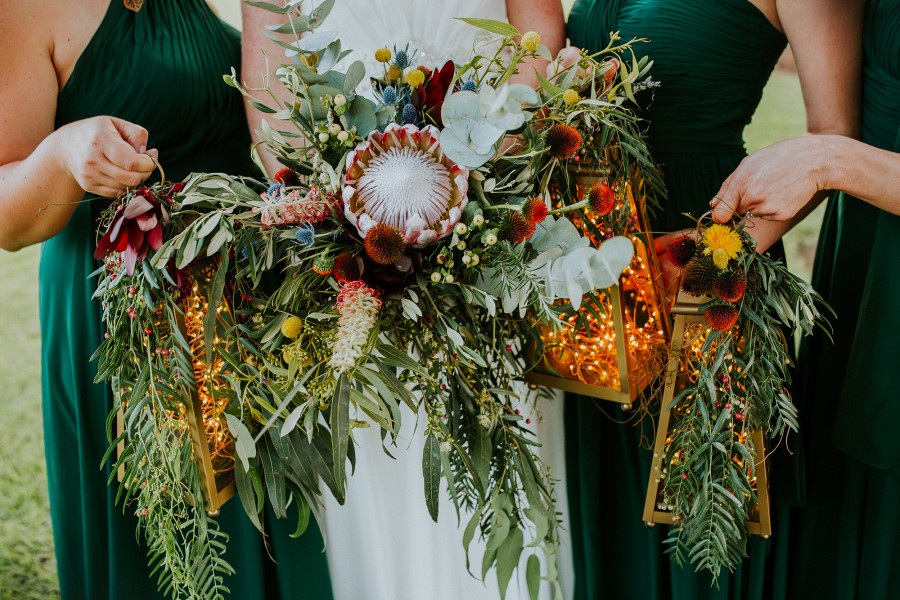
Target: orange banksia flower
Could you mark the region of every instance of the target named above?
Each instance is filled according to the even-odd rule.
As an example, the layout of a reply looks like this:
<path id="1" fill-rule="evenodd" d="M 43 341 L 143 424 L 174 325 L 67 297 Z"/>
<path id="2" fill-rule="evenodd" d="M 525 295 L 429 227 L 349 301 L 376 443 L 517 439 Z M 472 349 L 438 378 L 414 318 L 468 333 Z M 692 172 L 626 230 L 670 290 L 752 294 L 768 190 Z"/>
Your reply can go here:
<path id="1" fill-rule="evenodd" d="M 715 282 L 713 287 L 713 291 L 715 295 L 724 300 L 730 302 L 737 302 L 744 297 L 747 287 L 747 277 L 742 271 L 727 271 L 718 277 Z"/>
<path id="2" fill-rule="evenodd" d="M 711 327 L 719 331 L 728 331 L 736 324 L 739 314 L 738 308 L 730 304 L 716 304 L 708 308 L 704 313 L 704 317 Z"/>
<path id="3" fill-rule="evenodd" d="M 671 241 L 666 247 L 666 252 L 669 258 L 674 265 L 679 268 L 685 267 L 689 261 L 693 258 L 696 253 L 697 247 L 696 241 L 686 236 L 681 236 Z"/>
<path id="4" fill-rule="evenodd" d="M 529 221 L 521 214 L 515 211 L 509 211 L 504 217 L 498 233 L 500 238 L 508 241 L 514 244 L 519 244 L 529 239 L 535 233 L 535 225 Z"/>
<path id="5" fill-rule="evenodd" d="M 564 159 L 569 157 L 576 153 L 581 147 L 582 143 L 582 137 L 578 130 L 571 126 L 563 123 L 555 123 L 547 130 L 546 137 L 546 141 L 552 156 L 558 159 Z"/>
<path id="6" fill-rule="evenodd" d="M 615 205 L 616 199 L 616 194 L 608 185 L 602 184 L 591 185 L 588 199 L 589 205 L 592 211 L 601 217 L 605 217 L 611 212 Z"/>
<path id="7" fill-rule="evenodd" d="M 381 223 L 372 227 L 366 235 L 364 245 L 367 255 L 375 262 L 382 265 L 394 264 L 403 254 L 406 248 L 406 243 L 403 234 L 397 228 Z"/>
<path id="8" fill-rule="evenodd" d="M 682 288 L 687 294 L 695 296 L 709 295 L 712 291 L 713 285 L 720 273 L 720 272 L 708 257 L 696 256 L 688 261 L 683 270 Z"/>
<path id="9" fill-rule="evenodd" d="M 360 273 L 356 258 L 353 254 L 346 252 L 337 256 L 334 263 L 332 274 L 339 283 L 344 283 L 360 279 Z"/>
<path id="10" fill-rule="evenodd" d="M 547 205 L 543 198 L 536 196 L 528 199 L 522 204 L 522 214 L 531 224 L 535 225 L 539 224 L 545 220 L 548 214 L 548 210 Z"/>
<path id="11" fill-rule="evenodd" d="M 274 179 L 276 182 L 289 187 L 297 186 L 299 183 L 299 179 L 296 172 L 289 168 L 282 168 L 275 174 Z"/>

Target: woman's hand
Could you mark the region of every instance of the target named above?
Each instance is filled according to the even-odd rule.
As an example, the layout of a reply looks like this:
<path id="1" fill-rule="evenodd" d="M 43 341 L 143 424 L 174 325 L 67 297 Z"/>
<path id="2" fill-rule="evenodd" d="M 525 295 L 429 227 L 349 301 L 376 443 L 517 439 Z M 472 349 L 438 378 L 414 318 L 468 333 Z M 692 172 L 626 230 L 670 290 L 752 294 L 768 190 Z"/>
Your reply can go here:
<path id="1" fill-rule="evenodd" d="M 155 168 L 154 160 L 159 156 L 156 150 L 146 150 L 148 132 L 143 127 L 114 117 L 102 116 L 74 122 L 55 131 L 57 152 L 64 168 L 85 192 L 105 197 L 115 197 L 129 188 L 135 187 L 148 178 Z"/>
<path id="2" fill-rule="evenodd" d="M 697 231 L 693 229 L 687 229 L 658 236 L 654 238 L 654 249 L 657 255 L 657 259 L 660 270 L 661 280 L 658 286 L 664 294 L 665 298 L 670 300 L 670 304 L 674 303 L 679 290 L 680 280 L 680 269 L 672 263 L 667 253 L 666 248 L 670 242 L 680 237 L 686 236 L 697 239 Z"/>
<path id="3" fill-rule="evenodd" d="M 733 173 L 727 178 L 710 204 L 713 208 L 712 218 L 721 223 L 731 219 L 734 213 L 741 215 L 751 212 L 755 216 L 770 220 L 787 221 L 791 219 L 809 203 L 818 191 L 825 189 L 829 167 L 828 136 L 809 135 L 774 144 L 755 153 L 744 159 Z"/>

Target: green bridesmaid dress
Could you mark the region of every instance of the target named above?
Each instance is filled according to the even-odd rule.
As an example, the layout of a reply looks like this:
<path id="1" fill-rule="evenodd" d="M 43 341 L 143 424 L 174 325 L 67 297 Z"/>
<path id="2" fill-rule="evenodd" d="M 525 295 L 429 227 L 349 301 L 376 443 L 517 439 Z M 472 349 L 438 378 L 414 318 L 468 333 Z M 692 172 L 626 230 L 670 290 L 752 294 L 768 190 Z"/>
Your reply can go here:
<path id="1" fill-rule="evenodd" d="M 96 364 L 88 361 L 103 337 L 100 306 L 91 298 L 95 283 L 87 278 L 97 265 L 91 256 L 96 242 L 97 217 L 103 201 L 95 200 L 78 207 L 66 229 L 43 245 L 40 269 L 40 300 L 44 434 L 52 522 L 62 598 L 72 600 L 136 600 L 160 597 L 148 572 L 146 552 L 136 541 L 136 517 L 114 503 L 115 487 L 108 487 L 109 465 L 100 466 L 107 446 L 105 423 L 113 401 L 108 386 L 95 384 Z M 168 178 L 178 180 L 194 170 L 253 174 L 254 168 L 248 157 L 250 144 L 240 95 L 224 85 L 221 76 L 240 63 L 239 33 L 223 24 L 202 0 L 147 0 L 139 13 L 128 11 L 120 0 L 112 0 L 106 14 L 58 98 L 56 126 L 99 115 L 112 115 L 144 126 L 150 133 L 149 147 L 157 147 Z M 332 597 L 322 537 L 314 527 L 298 540 L 288 538 L 294 524 L 269 518 L 268 539 L 257 532 L 236 500 L 227 503 L 218 519 L 231 538 L 225 557 L 238 573 L 226 579 L 235 599 L 246 600 L 289 598 L 312 600 Z"/>
<path id="2" fill-rule="evenodd" d="M 635 45 L 635 53 L 652 58 L 651 77 L 661 85 L 638 99 L 649 122 L 649 142 L 654 156 L 663 169 L 669 193 L 652 225 L 656 231 L 667 232 L 693 225 L 684 212 L 698 217 L 709 210 L 708 203 L 722 183 L 746 155 L 742 135 L 761 98 L 762 91 L 787 40 L 748 0 L 577 0 L 569 17 L 568 33 L 573 44 L 594 52 L 606 46 L 611 31 L 618 31 L 623 39 L 647 38 L 649 42 Z M 692 566 L 677 567 L 664 552 L 667 527 L 646 528 L 641 520 L 651 463 L 651 452 L 645 447 L 654 434 L 648 419 L 640 425 L 619 423 L 605 415 L 617 410 L 612 403 L 566 394 L 567 475 L 576 576 L 576 599 L 620 598 L 627 599 L 778 598 L 783 592 L 783 575 L 771 557 L 774 552 L 773 542 L 784 537 L 783 527 L 777 530 L 775 540 L 752 539 L 745 564 L 733 573 L 723 572 L 715 589 L 706 573 L 695 573 Z"/>
<path id="3" fill-rule="evenodd" d="M 804 345 L 800 361 L 807 398 L 801 424 L 807 468 L 807 497 L 804 506 L 792 518 L 790 591 L 810 597 L 875 599 L 900 598 L 900 448 L 897 425 L 900 415 L 900 353 L 896 347 L 900 331 L 900 217 L 877 209 L 848 195 L 829 203 L 817 253 L 814 284 L 837 312 L 833 344 L 821 334 Z M 872 0 L 867 3 L 864 40 L 863 142 L 900 153 L 900 0 Z"/>

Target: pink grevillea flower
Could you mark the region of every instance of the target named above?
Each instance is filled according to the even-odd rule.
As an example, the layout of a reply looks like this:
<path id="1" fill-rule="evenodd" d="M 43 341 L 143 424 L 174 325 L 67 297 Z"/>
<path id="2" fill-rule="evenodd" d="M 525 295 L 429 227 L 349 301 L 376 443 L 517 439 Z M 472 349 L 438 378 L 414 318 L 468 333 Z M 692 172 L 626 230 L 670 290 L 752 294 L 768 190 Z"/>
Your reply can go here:
<path id="1" fill-rule="evenodd" d="M 283 225 L 293 225 L 304 224 L 316 225 L 333 214 L 338 202 L 336 197 L 322 192 L 318 186 L 313 186 L 305 192 L 301 190 L 295 190 L 285 193 L 280 185 L 276 185 L 267 192 L 262 195 L 263 205 L 253 209 L 253 214 L 260 214 L 260 220 L 263 226 L 268 227 Z"/>
<path id="2" fill-rule="evenodd" d="M 163 242 L 163 229 L 169 220 L 169 209 L 173 196 L 183 188 L 183 184 L 177 184 L 165 192 L 163 199 L 158 198 L 151 190 L 145 187 L 138 188 L 128 202 L 119 208 L 113 218 L 106 232 L 99 242 L 94 254 L 95 259 L 100 260 L 112 252 L 122 252 L 127 274 L 132 275 L 137 262 L 143 260 L 151 249 L 158 250 Z"/>
<path id="3" fill-rule="evenodd" d="M 381 302 L 376 291 L 361 281 L 353 281 L 344 284 L 339 293 L 336 305 L 341 314 L 329 364 L 338 373 L 342 373 L 354 367 L 357 361 L 361 358 L 371 332 L 376 323 Z"/>
<path id="4" fill-rule="evenodd" d="M 367 141 L 360 144 L 348 156 L 343 191 L 344 214 L 364 239 L 370 229 L 377 224 L 387 224 L 402 232 L 407 243 L 415 247 L 425 247 L 451 234 L 454 226 L 460 219 L 467 203 L 469 169 L 454 163 L 443 154 L 439 142 L 440 132 L 430 124 L 420 129 L 415 126 L 390 124 L 384 132 L 372 131 Z"/>

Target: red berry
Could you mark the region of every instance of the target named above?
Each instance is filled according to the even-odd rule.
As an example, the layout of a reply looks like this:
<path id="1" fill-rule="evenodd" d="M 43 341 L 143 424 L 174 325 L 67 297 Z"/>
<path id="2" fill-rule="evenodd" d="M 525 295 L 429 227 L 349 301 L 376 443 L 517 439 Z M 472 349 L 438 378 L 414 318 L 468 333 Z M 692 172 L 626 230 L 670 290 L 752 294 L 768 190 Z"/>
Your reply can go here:
<path id="1" fill-rule="evenodd" d="M 161 351 L 161 355 L 165 357 L 169 356 L 169 351 L 168 349 L 164 349 Z"/>
<path id="2" fill-rule="evenodd" d="M 152 329 L 150 328 L 145 328 L 145 330 L 144 331 L 147 336 L 150 336 L 152 333 Z"/>
<path id="3" fill-rule="evenodd" d="M 137 292 L 136 288 L 132 286 L 132 287 L 129 288 L 128 293 L 133 296 L 137 294 Z"/>
<path id="4" fill-rule="evenodd" d="M 532 419 L 528 418 L 525 420 L 526 424 L 530 424 Z"/>

